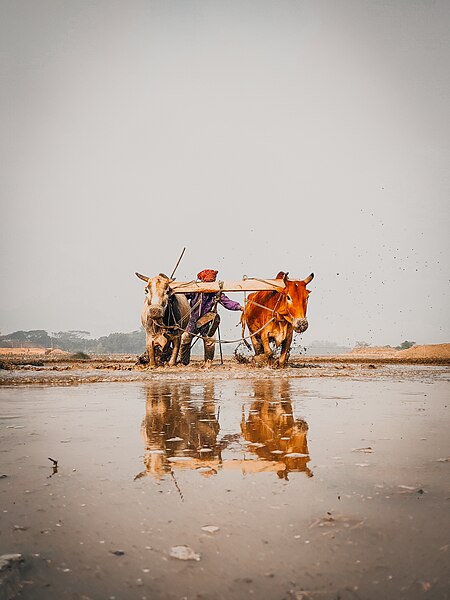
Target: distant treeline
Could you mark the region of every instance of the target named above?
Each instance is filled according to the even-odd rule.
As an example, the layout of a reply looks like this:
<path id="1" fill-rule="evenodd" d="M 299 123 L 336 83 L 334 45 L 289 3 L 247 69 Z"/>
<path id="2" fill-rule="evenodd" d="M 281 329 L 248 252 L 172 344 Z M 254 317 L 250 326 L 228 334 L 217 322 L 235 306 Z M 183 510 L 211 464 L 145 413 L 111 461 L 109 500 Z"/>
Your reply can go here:
<path id="1" fill-rule="evenodd" d="M 145 333 L 142 327 L 138 330 L 127 333 L 117 332 L 95 339 L 91 339 L 89 331 L 77 330 L 62 331 L 49 333 L 44 330 L 16 331 L 6 335 L 0 335 L 0 348 L 23 348 L 38 347 L 50 349 L 59 349 L 71 352 L 82 352 L 94 354 L 142 354 L 145 350 Z M 340 346 L 333 342 L 315 340 L 308 344 L 307 348 L 302 348 L 300 354 L 313 355 L 340 354 L 350 351 L 351 348 Z M 224 354 L 233 353 L 235 345 L 226 344 L 221 346 Z M 411 341 L 404 341 L 400 346 L 394 347 L 399 350 L 406 349 L 416 344 Z M 202 353 L 202 343 L 194 345 L 193 354 Z M 366 342 L 357 342 L 356 347 L 371 347 Z"/>
<path id="2" fill-rule="evenodd" d="M 145 333 L 142 327 L 141 329 L 128 333 L 112 333 L 107 336 L 103 336 L 97 339 L 92 339 L 88 331 L 73 330 L 48 333 L 44 330 L 17 331 L 9 334 L 0 336 L 0 347 L 6 348 L 11 347 L 17 348 L 38 347 L 64 350 L 70 352 L 82 352 L 103 354 L 124 353 L 138 354 L 145 351 Z"/>

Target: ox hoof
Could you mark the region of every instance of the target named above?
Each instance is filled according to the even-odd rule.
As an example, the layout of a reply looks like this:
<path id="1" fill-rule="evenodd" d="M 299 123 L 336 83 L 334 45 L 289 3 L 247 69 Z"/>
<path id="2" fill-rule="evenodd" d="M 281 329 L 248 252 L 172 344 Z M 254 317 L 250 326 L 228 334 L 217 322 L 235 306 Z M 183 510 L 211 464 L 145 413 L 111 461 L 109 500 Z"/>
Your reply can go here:
<path id="1" fill-rule="evenodd" d="M 253 357 L 253 361 L 255 365 L 259 367 L 266 366 L 268 363 L 268 358 L 263 354 L 259 355 L 257 355 Z"/>

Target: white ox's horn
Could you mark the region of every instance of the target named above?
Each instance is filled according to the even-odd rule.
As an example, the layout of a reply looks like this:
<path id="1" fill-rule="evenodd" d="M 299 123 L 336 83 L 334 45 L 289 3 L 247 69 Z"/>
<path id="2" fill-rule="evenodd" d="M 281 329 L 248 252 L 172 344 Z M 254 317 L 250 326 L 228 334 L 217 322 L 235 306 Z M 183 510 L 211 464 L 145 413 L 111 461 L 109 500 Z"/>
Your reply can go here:
<path id="1" fill-rule="evenodd" d="M 149 279 L 148 277 L 144 276 L 141 274 L 137 272 L 135 272 L 136 276 L 147 283 L 148 283 Z"/>
<path id="2" fill-rule="evenodd" d="M 306 285 L 310 283 L 314 277 L 314 273 L 311 273 L 304 281 L 305 285 Z"/>

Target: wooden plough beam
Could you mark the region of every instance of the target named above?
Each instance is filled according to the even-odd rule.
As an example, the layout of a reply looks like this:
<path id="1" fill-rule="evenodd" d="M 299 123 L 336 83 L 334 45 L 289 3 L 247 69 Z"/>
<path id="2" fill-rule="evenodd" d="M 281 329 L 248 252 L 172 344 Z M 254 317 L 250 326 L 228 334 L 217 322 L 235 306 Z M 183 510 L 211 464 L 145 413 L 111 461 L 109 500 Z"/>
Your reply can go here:
<path id="1" fill-rule="evenodd" d="M 220 291 L 227 292 L 240 292 L 269 291 L 279 289 L 283 289 L 285 285 L 282 279 L 255 279 L 250 278 L 238 281 L 230 281 L 198 282 L 194 281 L 184 282 L 180 282 L 174 281 L 169 285 L 173 293 L 216 293 Z"/>

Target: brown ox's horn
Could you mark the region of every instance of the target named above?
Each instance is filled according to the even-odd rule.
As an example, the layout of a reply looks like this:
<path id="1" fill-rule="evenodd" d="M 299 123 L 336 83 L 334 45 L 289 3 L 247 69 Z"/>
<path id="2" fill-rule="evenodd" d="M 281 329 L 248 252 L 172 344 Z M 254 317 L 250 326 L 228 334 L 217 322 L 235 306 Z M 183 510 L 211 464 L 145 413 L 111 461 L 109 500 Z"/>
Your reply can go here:
<path id="1" fill-rule="evenodd" d="M 148 283 L 149 279 L 148 277 L 144 276 L 141 274 L 137 272 L 135 272 L 136 276 L 147 283 Z"/>
<path id="2" fill-rule="evenodd" d="M 311 273 L 304 281 L 305 285 L 306 285 L 311 282 L 314 277 L 314 273 Z"/>

